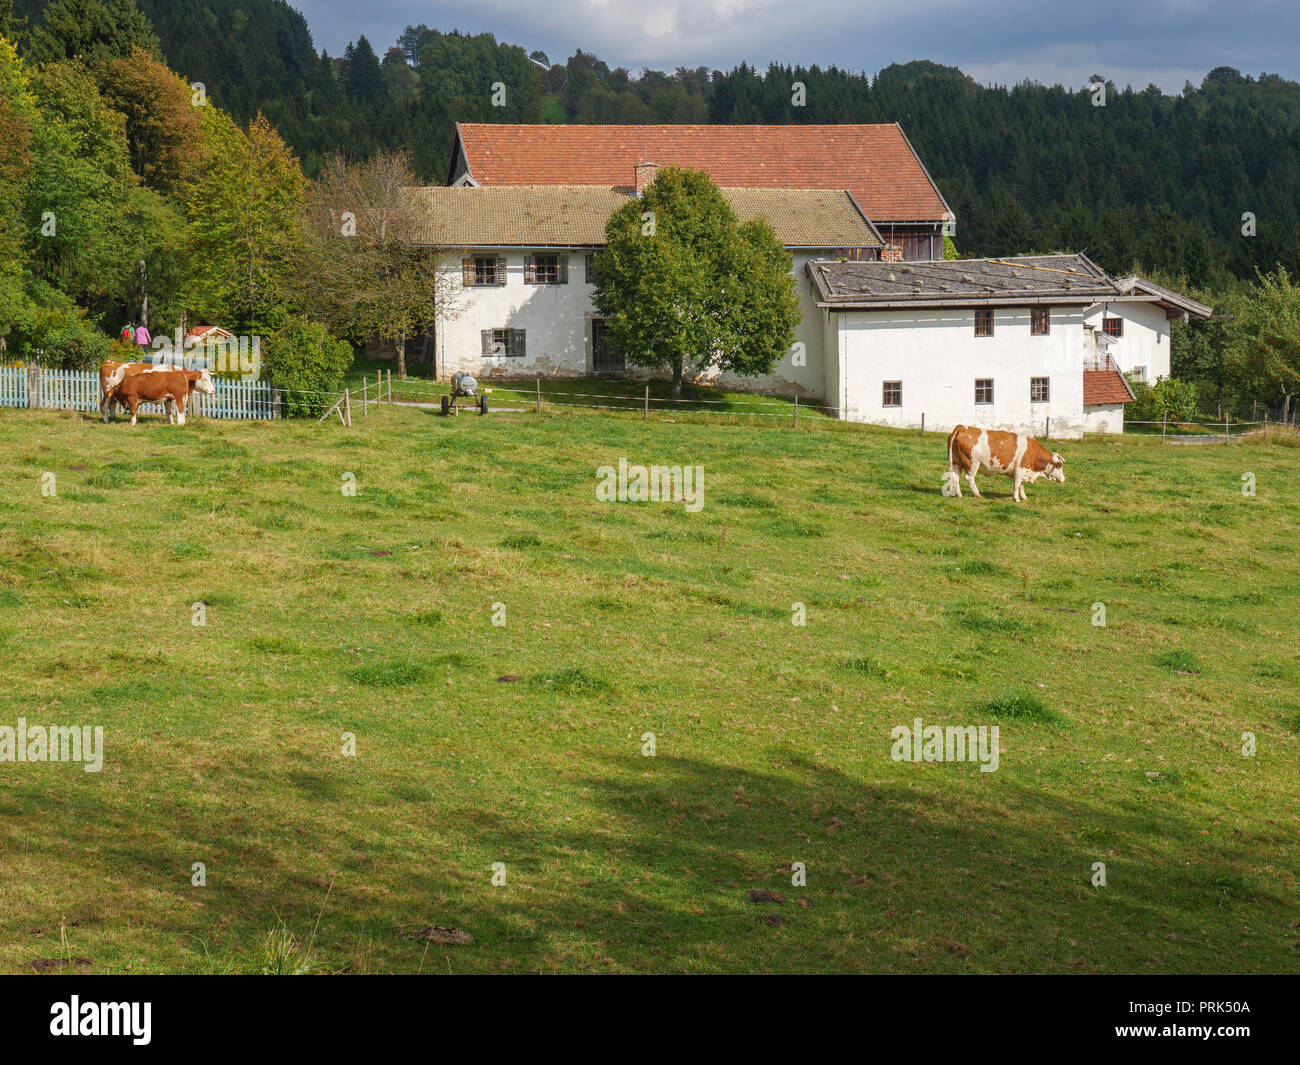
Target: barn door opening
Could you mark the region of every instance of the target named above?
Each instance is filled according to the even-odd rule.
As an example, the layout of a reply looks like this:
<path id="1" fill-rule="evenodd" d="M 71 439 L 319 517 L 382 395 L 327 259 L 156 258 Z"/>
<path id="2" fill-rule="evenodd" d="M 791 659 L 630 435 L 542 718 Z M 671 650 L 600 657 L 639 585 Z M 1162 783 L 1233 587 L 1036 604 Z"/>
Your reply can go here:
<path id="1" fill-rule="evenodd" d="M 613 350 L 605 323 L 602 319 L 593 319 L 591 324 L 592 334 L 593 371 L 598 373 L 607 372 L 622 372 L 627 368 L 622 354 Z"/>

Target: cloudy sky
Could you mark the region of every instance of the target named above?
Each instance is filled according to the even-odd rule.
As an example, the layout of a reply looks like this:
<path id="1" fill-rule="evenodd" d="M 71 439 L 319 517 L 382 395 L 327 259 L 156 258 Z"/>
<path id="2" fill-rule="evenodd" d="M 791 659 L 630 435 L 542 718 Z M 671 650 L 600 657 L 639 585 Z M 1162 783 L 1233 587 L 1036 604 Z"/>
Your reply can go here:
<path id="1" fill-rule="evenodd" d="M 846 0 L 501 0 L 450 3 L 442 0 L 380 0 L 361 6 L 354 0 L 288 0 L 307 16 L 317 47 L 338 55 L 350 40 L 365 34 L 381 55 L 406 25 L 422 23 L 443 31 L 491 32 L 500 40 L 545 52 L 554 63 L 583 48 L 615 67 L 668 69 L 701 66 L 726 69 L 744 60 L 763 67 L 771 60 L 873 73 L 889 63 L 921 58 L 956 66 L 983 83 L 1013 84 L 1025 78 L 1077 87 L 1099 71 L 1120 86 L 1156 84 L 1173 93 L 1218 65 L 1234 66 L 1246 74 L 1274 73 L 1300 80 L 1300 5 L 1292 0 L 1010 0 L 988 5 L 964 0 L 909 0 L 899 3 Z"/>

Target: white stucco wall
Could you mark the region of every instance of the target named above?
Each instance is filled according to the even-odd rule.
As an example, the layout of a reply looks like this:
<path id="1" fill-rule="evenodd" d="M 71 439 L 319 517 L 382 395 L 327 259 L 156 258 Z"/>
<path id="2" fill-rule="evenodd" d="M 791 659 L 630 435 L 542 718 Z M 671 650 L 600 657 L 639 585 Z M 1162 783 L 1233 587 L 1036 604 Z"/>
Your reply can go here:
<path id="1" fill-rule="evenodd" d="M 1117 434 L 1123 432 L 1124 420 L 1124 404 L 1114 404 L 1112 405 L 1096 405 L 1085 408 L 1084 433 L 1104 433 Z"/>
<path id="2" fill-rule="evenodd" d="M 795 330 L 795 347 L 780 361 L 772 374 L 756 377 L 744 377 L 726 373 L 709 376 L 710 382 L 731 390 L 760 392 L 820 399 L 825 395 L 824 333 L 821 312 L 814 302 L 814 294 L 804 266 L 814 259 L 824 257 L 824 253 L 792 252 L 793 271 L 800 300 L 801 319 Z M 803 366 L 796 365 L 796 358 L 802 358 Z M 802 354 L 798 355 L 798 344 L 803 344 Z"/>
<path id="3" fill-rule="evenodd" d="M 1121 317 L 1125 319 L 1124 334 L 1106 349 L 1126 374 L 1139 367 L 1146 367 L 1146 380 L 1153 384 L 1160 378 L 1171 376 L 1170 324 L 1163 309 L 1154 303 L 1142 302 L 1118 302 L 1094 309 L 1085 320 L 1100 332 L 1103 317 Z"/>
<path id="4" fill-rule="evenodd" d="M 839 380 L 834 384 L 846 419 L 905 428 L 919 428 L 924 413 L 926 430 L 947 431 L 960 423 L 1043 435 L 1048 418 L 1052 437 L 1077 437 L 1083 432 L 1082 371 L 1085 346 L 1083 308 L 1052 307 L 1049 335 L 1031 336 L 1029 307 L 997 307 L 992 337 L 974 336 L 974 308 L 835 312 L 831 316 L 840 352 Z M 1050 381 L 1050 402 L 1030 402 L 1030 377 L 1047 376 Z M 884 407 L 881 385 L 887 380 L 902 381 L 902 406 Z M 975 404 L 975 379 L 994 379 L 994 403 Z"/>
<path id="5" fill-rule="evenodd" d="M 457 299 L 456 317 L 442 316 L 435 324 L 438 374 L 443 380 L 458 371 L 467 371 L 485 379 L 509 376 L 534 377 L 573 376 L 592 372 L 590 349 L 590 320 L 597 315 L 592 300 L 594 288 L 585 282 L 585 256 L 591 249 L 480 248 L 439 257 L 447 283 Z M 803 343 L 802 365 L 796 365 L 795 353 L 787 354 L 771 376 L 748 377 L 716 373 L 704 375 L 707 382 L 724 388 L 820 398 L 824 389 L 823 316 L 814 303 L 803 265 L 819 255 L 813 252 L 797 252 L 792 255 L 803 318 L 796 329 L 796 343 Z M 569 282 L 563 285 L 525 285 L 524 256 L 530 254 L 558 252 L 569 256 Z M 507 283 L 503 286 L 463 286 L 461 259 L 471 255 L 492 255 L 505 257 Z M 491 328 L 513 328 L 526 330 L 526 353 L 523 357 L 481 355 L 481 330 Z M 629 376 L 650 376 L 647 372 L 628 366 Z"/>
<path id="6" fill-rule="evenodd" d="M 586 283 L 584 261 L 588 249 L 518 249 L 480 248 L 469 252 L 441 255 L 440 260 L 448 285 L 458 303 L 455 317 L 441 316 L 436 323 L 437 369 L 442 380 L 459 371 L 467 371 L 485 379 L 496 376 L 572 376 L 590 371 L 586 335 L 592 288 Z M 567 285 L 533 285 L 524 283 L 524 255 L 557 253 L 569 255 Z M 462 257 L 470 255 L 498 255 L 505 258 L 507 283 L 503 286 L 462 286 Z M 482 355 L 481 330 L 492 328 L 513 328 L 526 330 L 526 353 L 523 357 Z"/>

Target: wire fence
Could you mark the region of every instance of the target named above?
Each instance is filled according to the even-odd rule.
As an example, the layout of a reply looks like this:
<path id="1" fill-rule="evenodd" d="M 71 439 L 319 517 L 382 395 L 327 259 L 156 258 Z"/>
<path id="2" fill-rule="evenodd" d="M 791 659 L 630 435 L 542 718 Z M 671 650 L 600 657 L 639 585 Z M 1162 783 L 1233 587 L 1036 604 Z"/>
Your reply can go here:
<path id="1" fill-rule="evenodd" d="M 450 396 L 446 387 L 432 381 L 406 379 L 393 383 L 391 370 L 364 378 L 360 388 L 349 387 L 339 391 L 276 387 L 267 382 L 213 378 L 217 394 L 192 393 L 188 410 L 199 417 L 261 419 L 281 418 L 281 402 L 297 403 L 319 410 L 318 424 L 336 413 L 343 426 L 352 426 L 352 404 L 356 400 L 364 418 L 380 403 L 437 406 Z M 510 410 L 550 407 L 640 413 L 645 420 L 652 414 L 719 414 L 743 418 L 779 418 L 798 426 L 800 413 L 815 413 L 821 421 L 834 420 L 842 408 L 795 397 L 787 401 L 756 396 L 742 400 L 652 396 L 648 384 L 641 396 L 603 392 L 543 391 L 539 378 L 531 389 L 497 385 L 485 386 L 484 393 L 513 396 L 525 405 Z M 50 409 L 99 411 L 101 393 L 98 375 L 95 371 L 70 371 L 10 364 L 0 366 L 0 407 L 40 407 Z M 1300 424 L 1272 419 L 1266 410 L 1262 419 L 1201 421 L 1125 419 L 1124 426 L 1152 436 L 1158 427 L 1162 443 L 1223 443 L 1273 431 L 1300 433 Z M 922 412 L 919 424 L 904 428 L 926 433 L 926 415 Z M 1043 438 L 1051 437 L 1051 418 L 1043 424 Z M 141 404 L 142 409 L 162 409 L 161 404 Z M 1300 423 L 1300 411 L 1287 412 Z M 930 431 L 947 431 L 931 424 Z"/>
<path id="2" fill-rule="evenodd" d="M 652 412 L 677 413 L 722 414 L 740 417 L 762 417 L 786 419 L 797 425 L 800 413 L 815 412 L 838 412 L 840 407 L 812 402 L 796 397 L 789 401 L 763 399 L 719 400 L 692 397 L 678 398 L 650 396 L 648 386 L 643 396 L 567 391 L 542 391 L 539 381 L 532 390 L 492 384 L 485 389 L 490 395 L 504 394 L 516 397 L 540 411 L 544 407 L 561 407 L 641 413 L 647 419 Z M 408 381 L 397 382 L 392 392 L 398 402 L 408 402 L 421 400 L 438 401 L 448 393 L 428 382 L 429 387 Z"/>

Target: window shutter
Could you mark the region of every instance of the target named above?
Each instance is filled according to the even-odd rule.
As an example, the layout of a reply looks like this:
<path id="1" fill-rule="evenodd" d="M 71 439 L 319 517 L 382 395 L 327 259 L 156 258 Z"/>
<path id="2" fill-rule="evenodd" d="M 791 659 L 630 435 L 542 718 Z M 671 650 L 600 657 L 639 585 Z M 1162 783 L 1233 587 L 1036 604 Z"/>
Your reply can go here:
<path id="1" fill-rule="evenodd" d="M 558 258 L 558 283 L 563 284 L 568 284 L 568 273 L 569 255 L 560 255 Z"/>
<path id="2" fill-rule="evenodd" d="M 475 261 L 473 257 L 467 257 L 462 260 L 462 277 L 463 285 L 468 286 L 472 286 L 475 281 Z"/>
<path id="3" fill-rule="evenodd" d="M 525 284 L 532 284 L 536 283 L 536 279 L 534 258 L 531 254 L 524 257 L 524 280 Z"/>
<path id="4" fill-rule="evenodd" d="M 506 258 L 503 256 L 497 256 L 496 263 L 495 282 L 497 286 L 506 286 Z"/>
<path id="5" fill-rule="evenodd" d="M 594 282 L 594 253 L 587 253 L 584 258 L 584 267 L 585 281 L 590 284 Z"/>
<path id="6" fill-rule="evenodd" d="M 481 355 L 488 356 L 493 354 L 493 330 L 484 328 L 481 332 Z"/>
<path id="7" fill-rule="evenodd" d="M 522 329 L 515 329 L 511 331 L 511 349 L 510 354 L 517 356 L 524 356 L 526 353 L 526 331 Z"/>

